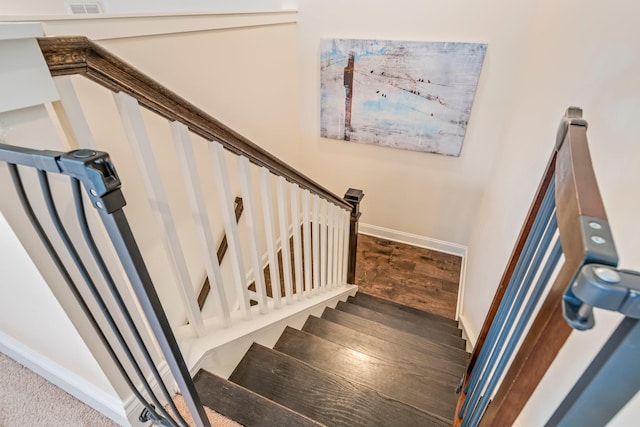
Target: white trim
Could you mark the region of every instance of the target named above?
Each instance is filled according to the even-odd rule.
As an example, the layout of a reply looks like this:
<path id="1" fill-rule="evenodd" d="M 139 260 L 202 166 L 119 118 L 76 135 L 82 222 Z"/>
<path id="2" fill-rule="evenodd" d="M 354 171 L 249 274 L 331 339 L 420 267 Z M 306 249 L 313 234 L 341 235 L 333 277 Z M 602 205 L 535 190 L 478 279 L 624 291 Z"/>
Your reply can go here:
<path id="1" fill-rule="evenodd" d="M 197 13 L 173 13 L 122 15 L 77 15 L 21 17 L 2 17 L 3 21 L 12 22 L 42 22 L 46 36 L 82 35 L 93 40 L 103 40 L 154 35 L 253 27 L 261 26 L 293 24 L 297 22 L 297 10 L 276 10 L 274 11 L 239 12 Z"/>
<path id="2" fill-rule="evenodd" d="M 96 410 L 120 425 L 130 425 L 125 413 L 124 404 L 118 397 L 98 388 L 88 381 L 35 351 L 0 330 L 0 351 L 45 379 Z"/>
<path id="3" fill-rule="evenodd" d="M 0 22 L 0 40 L 5 40 L 29 38 L 39 37 L 44 35 L 44 30 L 42 24 L 35 22 Z"/>
<path id="4" fill-rule="evenodd" d="M 463 257 L 466 253 L 466 246 L 454 243 L 400 231 L 363 223 L 359 223 L 359 233 L 420 247 Z"/>
<path id="5" fill-rule="evenodd" d="M 471 352 L 477 341 L 478 337 L 477 333 L 469 327 L 469 322 L 467 318 L 463 315 L 458 317 L 459 327 L 462 331 L 462 338 L 466 340 L 466 348 L 467 352 Z"/>
<path id="6" fill-rule="evenodd" d="M 463 297 L 465 293 L 466 276 L 467 266 L 467 250 L 465 247 L 464 255 L 462 255 L 461 268 L 459 282 L 457 303 L 456 310 L 456 319 L 460 319 L 461 315 L 463 311 L 463 303 L 464 299 Z"/>
<path id="7" fill-rule="evenodd" d="M 269 309 L 267 314 L 263 315 L 259 314 L 257 306 L 251 307 L 254 315 L 250 321 L 242 320 L 239 311 L 235 311 L 231 314 L 234 319 L 230 328 L 222 328 L 217 319 L 205 319 L 205 324 L 211 332 L 205 337 L 195 337 L 188 327 L 176 327 L 174 332 L 179 342 L 184 356 L 191 373 L 196 374 L 203 362 L 215 349 L 242 339 L 247 336 L 259 337 L 262 332 L 269 329 L 279 322 L 289 322 L 300 316 L 307 317 L 309 311 L 336 304 L 338 300 L 345 300 L 349 296 L 353 296 L 357 291 L 357 286 L 351 285 L 345 285 L 315 295 L 311 298 L 302 300 L 292 305 L 282 305 L 280 309 L 275 309 L 273 301 L 269 301 Z"/>

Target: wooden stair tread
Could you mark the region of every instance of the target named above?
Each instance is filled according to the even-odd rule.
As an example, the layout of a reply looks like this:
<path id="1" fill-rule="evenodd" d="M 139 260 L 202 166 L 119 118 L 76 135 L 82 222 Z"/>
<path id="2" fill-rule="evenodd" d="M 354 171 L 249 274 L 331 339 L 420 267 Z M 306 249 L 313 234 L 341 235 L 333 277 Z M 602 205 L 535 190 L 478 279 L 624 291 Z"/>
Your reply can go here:
<path id="1" fill-rule="evenodd" d="M 225 416 L 247 427 L 264 425 L 288 427 L 321 427 L 321 424 L 245 388 L 237 384 L 200 369 L 194 378 L 195 387 L 204 405 Z"/>
<path id="2" fill-rule="evenodd" d="M 326 425 L 351 427 L 362 426 L 451 426 L 451 421 L 427 413 L 407 404 L 398 401 L 353 381 L 322 371 L 292 357 L 254 343 L 232 374 L 230 380 L 304 415 Z"/>
<path id="3" fill-rule="evenodd" d="M 356 382 L 375 390 L 389 397 L 435 415 L 452 420 L 457 400 L 455 392 L 457 381 L 454 377 L 446 379 L 431 372 L 400 367 L 395 364 L 351 349 L 299 330 L 287 327 L 274 347 L 275 350 L 293 357 L 319 369 Z"/>
<path id="4" fill-rule="evenodd" d="M 465 341 L 458 336 L 443 332 L 427 322 L 415 323 L 357 305 L 339 301 L 336 307 L 337 310 L 356 315 L 393 328 L 398 330 L 432 340 L 439 343 L 462 349 L 466 347 Z"/>
<path id="5" fill-rule="evenodd" d="M 463 357 L 468 359 L 469 355 L 465 350 L 398 330 L 388 326 L 346 312 L 326 307 L 322 315 L 322 318 L 366 334 L 392 343 L 396 343 L 409 346 L 413 348 L 417 351 L 424 351 L 427 355 L 436 352 L 443 354 L 451 354 L 451 360 L 458 360 Z"/>
<path id="6" fill-rule="evenodd" d="M 404 305 L 391 301 L 379 298 L 359 291 L 354 297 L 349 297 L 347 302 L 358 305 L 383 313 L 398 317 L 408 321 L 416 321 L 426 320 L 433 324 L 437 324 L 444 330 L 450 330 L 452 334 L 456 334 L 460 337 L 461 331 L 458 327 L 458 322 L 452 319 Z"/>
<path id="7" fill-rule="evenodd" d="M 467 354 L 457 350 L 453 351 L 448 347 L 443 347 L 436 345 L 432 345 L 427 349 L 423 348 L 417 349 L 413 346 L 400 342 L 392 342 L 361 332 L 331 321 L 313 316 L 309 316 L 302 329 L 304 331 L 353 350 L 395 363 L 396 365 L 415 370 L 419 372 L 432 371 L 441 378 L 452 380 L 457 383 L 465 371 L 468 358 Z"/>

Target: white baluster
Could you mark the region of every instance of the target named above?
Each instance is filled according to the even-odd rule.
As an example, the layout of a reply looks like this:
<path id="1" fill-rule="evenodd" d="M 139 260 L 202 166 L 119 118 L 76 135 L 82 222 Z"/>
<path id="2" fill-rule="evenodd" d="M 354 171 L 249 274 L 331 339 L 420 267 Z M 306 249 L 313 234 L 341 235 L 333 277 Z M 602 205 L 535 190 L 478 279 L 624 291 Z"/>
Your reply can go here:
<path id="1" fill-rule="evenodd" d="M 336 269 L 336 284 L 341 287 L 344 283 L 343 278 L 343 269 L 344 237 L 344 211 L 339 207 L 336 211 L 336 216 L 337 224 L 336 228 L 338 232 L 336 262 L 337 262 Z"/>
<path id="2" fill-rule="evenodd" d="M 254 191 L 251 176 L 249 159 L 240 155 L 239 162 L 240 181 L 244 207 L 245 220 L 249 234 L 249 248 L 256 287 L 256 297 L 258 302 L 260 313 L 264 314 L 268 313 L 266 288 L 262 266 L 260 249 L 262 246 L 260 240 L 260 235 L 257 228 L 257 218 L 256 203 L 254 197 Z"/>
<path id="3" fill-rule="evenodd" d="M 344 237 L 343 248 L 343 268 L 342 272 L 343 276 L 342 283 L 347 283 L 348 277 L 348 262 L 349 256 L 350 234 L 350 222 L 351 216 L 350 212 L 346 211 L 343 214 L 344 219 L 343 220 Z"/>
<path id="4" fill-rule="evenodd" d="M 320 198 L 316 195 L 314 195 L 312 227 L 313 260 L 313 292 L 318 294 L 320 286 L 320 245 L 319 222 Z"/>
<path id="5" fill-rule="evenodd" d="M 82 148 L 89 148 L 98 149 L 76 93 L 74 89 L 70 76 L 60 76 L 53 79 L 57 90 L 60 96 L 60 102 L 53 102 L 53 107 L 56 114 L 67 139 L 73 149 Z"/>
<path id="6" fill-rule="evenodd" d="M 340 244 L 339 235 L 339 227 L 340 223 L 339 218 L 341 209 L 335 205 L 331 205 L 331 208 L 333 220 L 333 257 L 332 255 L 333 263 L 333 285 L 337 287 L 342 284 L 338 281 L 339 274 L 339 248 Z"/>
<path id="7" fill-rule="evenodd" d="M 53 103 L 54 112 L 65 134 L 68 149 L 87 148 L 99 150 L 87 121 L 83 110 L 73 86 L 70 76 L 59 76 L 53 78 L 60 100 Z M 152 341 L 152 331 L 144 319 L 136 295 L 131 286 L 119 286 L 128 283 L 125 272 L 112 245 L 108 244 L 100 250 L 106 264 L 110 269 L 112 278 L 125 302 L 131 302 L 136 309 L 129 305 L 130 313 L 144 340 Z M 99 237 L 95 239 L 98 245 L 100 241 L 110 242 L 109 236 L 103 227 L 96 227 L 93 232 Z M 154 345 L 148 348 L 153 359 L 162 357 L 158 347 Z M 88 216 L 89 220 L 100 220 L 97 210 L 91 210 Z"/>
<path id="8" fill-rule="evenodd" d="M 265 168 L 261 168 L 260 179 L 266 238 L 272 292 L 275 308 L 281 308 L 281 295 L 280 282 L 279 265 L 277 255 L 275 224 L 273 216 L 272 199 L 270 184 L 270 172 Z"/>
<path id="9" fill-rule="evenodd" d="M 216 142 L 209 143 L 209 151 L 213 166 L 212 170 L 214 174 L 217 191 L 222 210 L 225 231 L 232 263 L 232 269 L 237 289 L 240 309 L 245 319 L 250 319 L 251 315 L 250 304 L 246 280 L 246 272 L 240 242 L 237 221 L 236 223 L 234 208 L 234 196 L 232 192 L 226 160 L 223 146 Z"/>
<path id="10" fill-rule="evenodd" d="M 295 278 L 294 282 L 296 285 L 296 298 L 301 301 L 303 297 L 303 289 L 302 256 L 301 225 L 300 221 L 299 188 L 296 184 L 292 183 L 290 184 L 291 204 L 291 213 L 293 229 L 294 266 Z"/>
<path id="11" fill-rule="evenodd" d="M 293 299 L 292 271 L 288 227 L 288 218 L 285 194 L 286 186 L 286 180 L 281 176 L 277 178 L 277 198 L 281 246 L 284 280 L 286 295 L 286 300 L 287 304 L 293 304 Z"/>
<path id="12" fill-rule="evenodd" d="M 328 201 L 321 199 L 321 208 L 319 225 L 320 227 L 320 273 L 321 277 L 320 282 L 320 286 L 321 290 L 325 290 L 327 286 L 327 223 Z"/>
<path id="13" fill-rule="evenodd" d="M 303 242 L 304 246 L 303 250 L 304 266 L 304 292 L 307 297 L 311 296 L 312 288 L 312 267 L 311 232 L 310 209 L 310 192 L 306 188 L 303 192 Z"/>
<path id="14" fill-rule="evenodd" d="M 185 178 L 186 191 L 191 205 L 193 218 L 195 223 L 207 274 L 213 291 L 214 302 L 217 314 L 221 317 L 224 326 L 227 327 L 231 324 L 230 311 L 217 256 L 217 250 L 214 239 L 205 197 L 197 170 L 197 166 L 188 128 L 179 122 L 172 122 L 170 125 L 178 159 Z"/>
<path id="15" fill-rule="evenodd" d="M 175 222 L 171 213 L 167 196 L 163 187 L 158 167 L 155 161 L 138 102 L 129 95 L 122 93 L 115 93 L 114 97 L 123 125 L 126 134 L 135 157 L 143 173 L 143 178 L 151 203 L 153 211 L 157 214 L 162 227 L 162 239 L 165 249 L 171 262 L 172 269 L 176 279 L 176 283 L 180 283 L 180 291 L 189 321 L 194 327 L 199 337 L 205 334 L 204 324 L 182 248 L 178 235 Z"/>
<path id="16" fill-rule="evenodd" d="M 327 284 L 328 288 L 332 288 L 336 284 L 333 276 L 334 268 L 334 260 L 333 256 L 334 252 L 334 236 L 333 232 L 334 226 L 334 214 L 333 216 L 334 205 L 331 203 L 326 203 L 327 209 Z"/>

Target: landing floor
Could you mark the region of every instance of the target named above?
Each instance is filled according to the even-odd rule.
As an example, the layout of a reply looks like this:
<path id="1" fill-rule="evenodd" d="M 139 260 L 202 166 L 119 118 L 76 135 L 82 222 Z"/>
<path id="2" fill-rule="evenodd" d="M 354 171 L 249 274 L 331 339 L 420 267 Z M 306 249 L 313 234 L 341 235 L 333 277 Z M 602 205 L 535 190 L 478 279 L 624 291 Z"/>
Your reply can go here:
<path id="1" fill-rule="evenodd" d="M 455 255 L 447 254 L 366 235 L 359 234 L 356 270 L 356 283 L 362 292 L 454 319 L 456 310 L 462 258 Z"/>

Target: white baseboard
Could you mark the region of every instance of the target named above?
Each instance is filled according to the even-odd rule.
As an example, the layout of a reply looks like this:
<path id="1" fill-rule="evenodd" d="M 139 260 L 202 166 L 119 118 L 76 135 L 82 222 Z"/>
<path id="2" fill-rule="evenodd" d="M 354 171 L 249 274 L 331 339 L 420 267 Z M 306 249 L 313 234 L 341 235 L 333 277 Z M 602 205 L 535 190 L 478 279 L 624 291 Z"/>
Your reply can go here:
<path id="1" fill-rule="evenodd" d="M 275 309 L 270 302 L 269 311 L 266 315 L 258 315 L 257 306 L 252 307 L 254 318 L 250 321 L 243 321 L 238 310 L 231 315 L 236 318 L 232 327 L 223 328 L 218 324 L 208 324 L 209 319 L 205 320 L 205 325 L 211 327 L 211 333 L 202 337 L 196 337 L 189 328 L 177 328 L 175 332 L 191 373 L 195 375 L 200 369 L 204 369 L 222 377 L 227 378 L 254 341 L 271 348 L 286 326 L 300 328 L 310 314 L 319 316 L 327 306 L 334 307 L 339 300 L 344 301 L 347 297 L 355 295 L 358 286 L 347 285 L 324 291 L 299 301 L 292 305 L 283 304 L 279 309 Z"/>
<path id="2" fill-rule="evenodd" d="M 462 338 L 466 340 L 467 346 L 466 348 L 467 352 L 471 352 L 477 341 L 478 337 L 477 333 L 469 327 L 469 323 L 465 316 L 461 315 L 458 319 L 459 323 L 459 326 L 462 331 Z"/>
<path id="3" fill-rule="evenodd" d="M 359 233 L 407 244 L 463 257 L 466 253 L 466 246 L 458 244 L 440 240 L 414 234 L 395 230 L 368 224 L 359 223 Z"/>
<path id="4" fill-rule="evenodd" d="M 130 425 L 125 414 L 124 404 L 118 397 L 98 388 L 83 378 L 56 363 L 6 334 L 0 331 L 0 351 L 19 363 L 89 406 L 93 408 L 120 425 L 125 426 Z"/>

